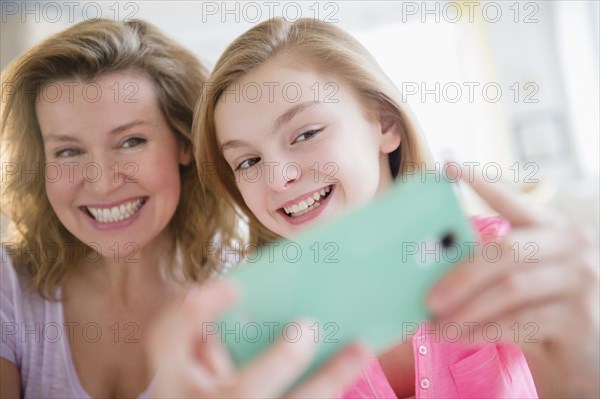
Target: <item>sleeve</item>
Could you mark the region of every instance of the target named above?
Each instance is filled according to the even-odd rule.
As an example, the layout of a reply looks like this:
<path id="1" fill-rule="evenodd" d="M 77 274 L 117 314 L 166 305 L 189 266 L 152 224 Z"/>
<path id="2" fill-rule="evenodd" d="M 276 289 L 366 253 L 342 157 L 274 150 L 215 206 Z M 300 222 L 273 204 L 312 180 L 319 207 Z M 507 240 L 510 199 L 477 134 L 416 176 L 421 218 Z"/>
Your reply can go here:
<path id="1" fill-rule="evenodd" d="M 15 311 L 17 298 L 20 291 L 20 286 L 18 277 L 13 267 L 8 248 L 2 245 L 0 252 L 1 259 L 0 280 L 0 357 L 4 358 L 19 367 L 18 354 L 19 350 L 18 346 L 19 328 Z"/>
<path id="2" fill-rule="evenodd" d="M 478 234 L 480 243 L 483 244 L 500 241 L 510 232 L 511 228 L 510 222 L 501 216 L 495 215 L 497 216 L 475 216 L 471 218 L 471 221 L 474 229 Z"/>

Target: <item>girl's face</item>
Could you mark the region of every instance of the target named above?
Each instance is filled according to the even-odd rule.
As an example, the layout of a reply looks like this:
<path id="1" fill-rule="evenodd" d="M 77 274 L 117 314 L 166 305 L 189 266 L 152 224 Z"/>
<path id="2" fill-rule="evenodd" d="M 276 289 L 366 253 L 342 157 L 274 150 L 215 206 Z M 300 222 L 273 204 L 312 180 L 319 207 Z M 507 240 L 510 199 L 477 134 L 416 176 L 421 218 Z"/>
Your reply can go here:
<path id="1" fill-rule="evenodd" d="M 180 189 L 179 165 L 191 162 L 191 153 L 182 148 L 159 108 L 152 82 L 144 75 L 129 71 L 103 75 L 91 84 L 80 81 L 61 81 L 48 85 L 42 89 L 35 107 L 43 138 L 46 161 L 45 187 L 51 205 L 64 226 L 81 241 L 100 249 L 104 256 L 121 258 L 134 255 L 159 237 L 172 217 L 179 201 Z"/>
<path id="2" fill-rule="evenodd" d="M 228 163 L 234 172 L 238 187 L 247 206 L 264 226 L 281 236 L 290 237 L 305 228 L 331 217 L 348 208 L 365 203 L 391 184 L 392 178 L 387 155 L 400 145 L 400 132 L 397 126 L 367 116 L 364 107 L 351 87 L 339 79 L 295 66 L 291 59 L 284 56 L 273 59 L 254 70 L 224 92 L 215 109 L 215 120 L 218 142 Z"/>

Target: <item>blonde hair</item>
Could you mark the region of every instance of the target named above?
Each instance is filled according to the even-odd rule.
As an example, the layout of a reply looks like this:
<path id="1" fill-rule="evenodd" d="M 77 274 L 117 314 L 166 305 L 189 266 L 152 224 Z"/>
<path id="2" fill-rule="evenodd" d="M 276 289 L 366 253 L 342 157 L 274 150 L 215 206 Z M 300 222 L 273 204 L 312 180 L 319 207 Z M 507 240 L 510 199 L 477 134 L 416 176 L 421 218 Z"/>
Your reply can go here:
<path id="1" fill-rule="evenodd" d="M 401 146 L 389 155 L 389 163 L 393 178 L 405 172 L 408 165 L 419 165 L 425 160 L 419 138 L 401 102 L 401 94 L 367 50 L 352 36 L 331 24 L 313 19 L 301 19 L 293 23 L 281 18 L 275 18 L 260 23 L 236 39 L 224 52 L 214 68 L 208 84 L 213 88 L 204 92 L 202 100 L 197 103 L 194 118 L 193 133 L 198 136 L 195 142 L 195 152 L 202 181 L 209 184 L 248 220 L 251 244 L 262 245 L 279 237 L 262 225 L 245 204 L 235 182 L 233 174 L 222 154 L 217 139 L 214 115 L 216 105 L 226 89 L 269 60 L 282 54 L 294 56 L 302 64 L 339 78 L 353 87 L 366 108 L 382 117 L 390 118 L 401 129 Z"/>
<path id="2" fill-rule="evenodd" d="M 1 196 L 2 212 L 10 218 L 12 235 L 3 245 L 8 249 L 12 246 L 13 263 L 18 271 L 27 275 L 31 286 L 44 296 L 55 299 L 55 291 L 65 276 L 92 250 L 66 230 L 52 209 L 45 191 L 44 176 L 45 157 L 43 144 L 35 110 L 36 97 L 45 84 L 59 80 L 75 78 L 88 81 L 105 73 L 132 70 L 144 72 L 153 83 L 160 108 L 176 137 L 186 146 L 191 146 L 191 130 L 194 104 L 209 73 L 192 54 L 168 38 L 150 24 L 137 20 L 122 22 L 99 19 L 82 22 L 53 36 L 31 49 L 9 65 L 2 75 L 2 109 L 0 134 L 3 161 L 6 165 Z M 227 218 L 226 210 L 219 211 L 219 201 L 212 191 L 203 189 L 199 183 L 196 164 L 180 168 L 181 188 L 180 202 L 169 225 L 176 244 L 170 256 L 174 259 L 176 249 L 181 256 L 185 278 L 195 281 L 207 277 L 218 264 L 218 258 L 205 255 L 202 243 L 213 239 L 218 226 Z M 48 248 L 53 248 L 54 255 L 48 255 Z"/>

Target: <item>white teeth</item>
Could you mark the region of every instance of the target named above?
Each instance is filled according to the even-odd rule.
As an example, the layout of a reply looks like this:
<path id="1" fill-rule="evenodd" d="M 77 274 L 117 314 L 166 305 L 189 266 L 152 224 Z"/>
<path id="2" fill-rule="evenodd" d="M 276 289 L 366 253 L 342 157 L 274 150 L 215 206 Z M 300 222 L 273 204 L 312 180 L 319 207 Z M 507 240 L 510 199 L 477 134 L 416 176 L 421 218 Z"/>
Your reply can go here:
<path id="1" fill-rule="evenodd" d="M 102 223 L 112 223 L 126 219 L 132 216 L 140 209 L 144 202 L 143 198 L 138 200 L 130 202 L 126 204 L 122 204 L 118 207 L 106 208 L 97 208 L 87 207 L 87 209 L 93 216 L 96 220 Z"/>
<path id="2" fill-rule="evenodd" d="M 320 205 L 320 201 L 324 196 L 331 191 L 331 186 L 326 187 L 314 193 L 309 197 L 302 201 L 289 207 L 283 207 L 284 211 L 289 215 L 294 216 L 299 216 L 315 208 Z"/>
<path id="3" fill-rule="evenodd" d="M 300 211 L 304 210 L 308 208 L 308 203 L 305 201 L 301 201 L 298 206 L 299 210 Z"/>

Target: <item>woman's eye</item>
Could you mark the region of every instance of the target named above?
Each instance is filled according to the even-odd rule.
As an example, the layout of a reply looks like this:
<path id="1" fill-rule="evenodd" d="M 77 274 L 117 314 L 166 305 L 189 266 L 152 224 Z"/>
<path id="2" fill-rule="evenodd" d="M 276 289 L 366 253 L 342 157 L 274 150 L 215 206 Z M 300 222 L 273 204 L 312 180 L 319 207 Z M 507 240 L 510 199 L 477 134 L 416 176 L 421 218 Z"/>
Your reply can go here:
<path id="1" fill-rule="evenodd" d="M 82 151 L 78 149 L 74 148 L 65 148 L 67 149 L 62 149 L 55 152 L 54 155 L 57 158 L 66 158 L 76 156 L 82 154 Z"/>
<path id="2" fill-rule="evenodd" d="M 141 138 L 135 137 L 131 137 L 133 138 L 129 138 L 123 142 L 122 147 L 125 148 L 132 148 L 137 147 L 145 143 L 146 143 L 147 140 Z"/>
<path id="3" fill-rule="evenodd" d="M 256 164 L 260 161 L 260 157 L 256 157 L 254 158 L 250 158 L 245 160 L 238 164 L 235 168 L 236 171 L 240 170 L 244 170 L 249 168 Z"/>
<path id="4" fill-rule="evenodd" d="M 294 143 L 308 140 L 315 136 L 316 135 L 321 132 L 322 129 L 318 129 L 320 130 L 310 130 L 299 135 L 298 135 L 294 141 Z"/>

